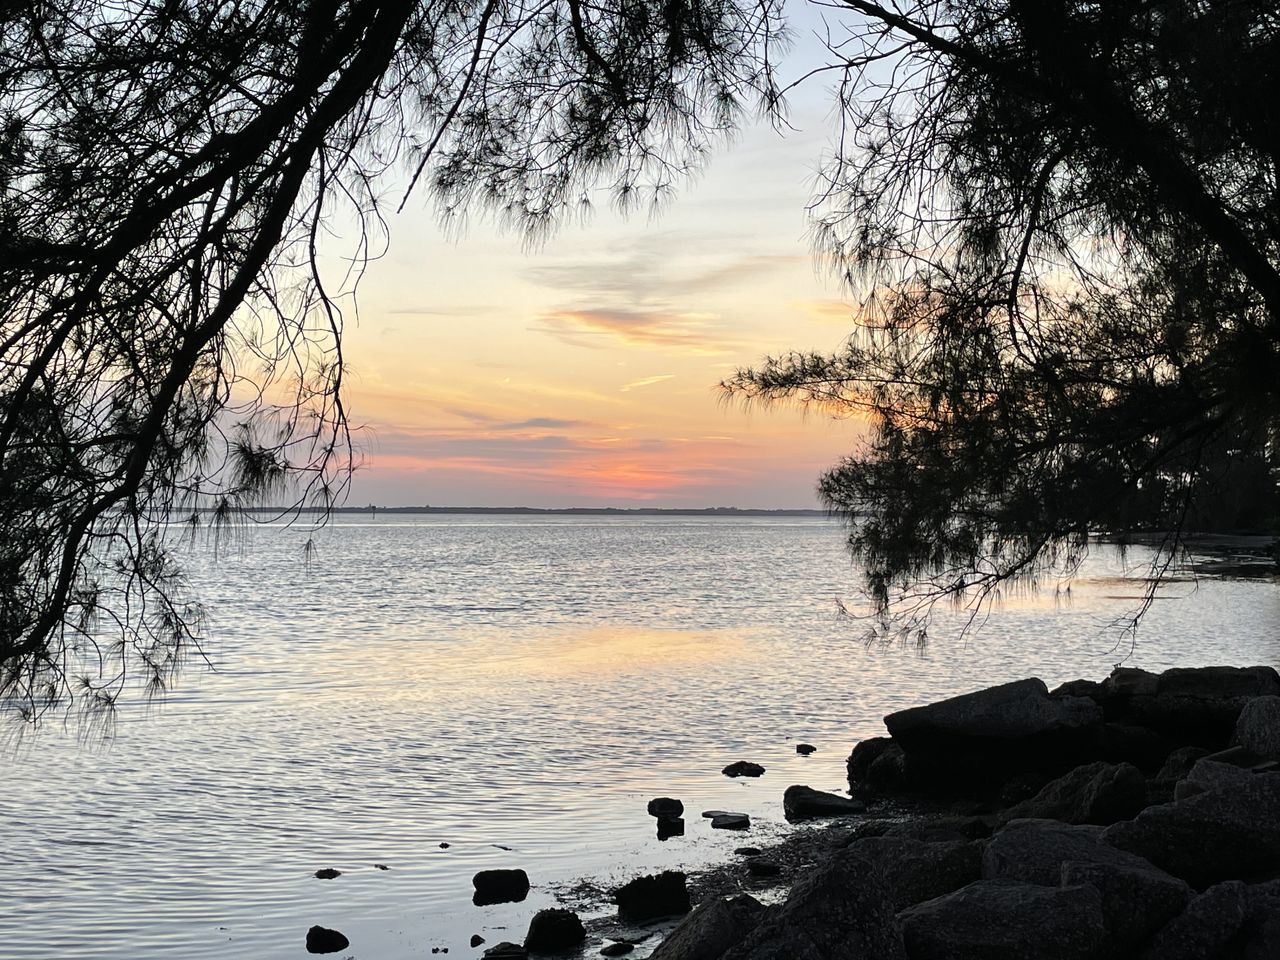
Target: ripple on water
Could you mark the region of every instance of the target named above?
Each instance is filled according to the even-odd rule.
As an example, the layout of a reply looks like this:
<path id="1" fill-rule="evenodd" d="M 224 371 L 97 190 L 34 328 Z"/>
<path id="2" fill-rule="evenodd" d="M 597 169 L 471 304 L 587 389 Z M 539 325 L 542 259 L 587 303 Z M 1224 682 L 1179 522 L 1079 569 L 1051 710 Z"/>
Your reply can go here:
<path id="1" fill-rule="evenodd" d="M 923 656 L 911 648 L 866 648 L 855 630 L 834 618 L 834 598 L 850 593 L 840 529 L 822 520 L 451 518 L 434 516 L 373 523 L 345 520 L 319 535 L 320 553 L 308 569 L 302 563 L 306 532 L 270 527 L 249 532 L 244 549 L 215 563 L 204 545 L 190 555 L 198 587 L 213 611 L 213 673 L 192 670 L 161 708 L 122 711 L 110 743 L 84 742 L 52 725 L 14 751 L 0 787 L 0 942 L 22 959 L 296 957 L 313 922 L 344 930 L 357 956 L 399 960 L 441 945 L 464 950 L 472 933 L 515 940 L 554 885 L 585 876 L 615 878 L 670 865 L 692 867 L 728 856 L 741 839 L 686 816 L 686 836 L 660 843 L 644 807 L 653 794 L 680 796 L 691 811 L 724 806 L 753 814 L 756 837 L 782 828 L 780 793 L 791 782 L 839 790 L 850 744 L 883 731 L 880 718 L 889 711 L 1005 679 L 1036 673 L 1049 682 L 1104 674 L 1130 651 L 1114 625 L 1139 591 L 1116 556 L 1095 556 L 1068 598 L 1050 591 L 1013 597 L 967 645 L 947 640 L 950 613 Z M 1153 606 L 1131 664 L 1157 669 L 1191 662 L 1277 662 L 1280 594 L 1273 582 L 1172 583 L 1161 593 L 1183 601 Z M 478 869 L 510 866 L 527 868 L 535 888 L 527 904 L 476 908 L 470 902 L 470 877 Z M 760 781 L 731 781 L 718 770 L 736 758 L 756 760 L 769 769 Z M 812 758 L 793 753 L 798 739 L 819 745 Z M 344 871 L 336 881 L 311 876 L 325 865 Z"/>

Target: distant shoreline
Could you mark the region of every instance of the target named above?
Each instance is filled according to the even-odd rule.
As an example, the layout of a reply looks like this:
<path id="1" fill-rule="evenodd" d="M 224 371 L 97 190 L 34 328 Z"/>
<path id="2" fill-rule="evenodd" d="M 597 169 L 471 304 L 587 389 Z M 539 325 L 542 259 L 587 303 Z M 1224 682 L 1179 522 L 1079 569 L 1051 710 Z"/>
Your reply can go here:
<path id="1" fill-rule="evenodd" d="M 329 512 L 336 514 L 451 514 L 474 515 L 558 515 L 581 516 L 646 516 L 807 517 L 826 518 L 831 515 L 822 509 L 778 509 L 719 507 L 695 508 L 645 508 L 583 507 L 553 508 L 515 507 L 416 506 L 389 506 L 373 505 L 361 507 L 344 506 L 331 508 Z M 244 512 L 256 514 L 319 513 L 319 508 L 254 507 L 245 508 Z M 199 512 L 213 512 L 210 508 Z"/>

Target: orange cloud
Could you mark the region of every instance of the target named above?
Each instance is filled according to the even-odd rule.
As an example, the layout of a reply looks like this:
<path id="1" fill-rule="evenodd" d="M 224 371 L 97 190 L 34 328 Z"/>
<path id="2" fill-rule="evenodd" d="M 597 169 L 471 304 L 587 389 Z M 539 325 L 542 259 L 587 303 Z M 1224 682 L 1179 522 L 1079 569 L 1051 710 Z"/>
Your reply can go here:
<path id="1" fill-rule="evenodd" d="M 718 355 L 738 351 L 740 345 L 711 331 L 707 322 L 715 318 L 710 314 L 668 312 L 661 310 L 640 310 L 629 308 L 595 308 L 591 309 L 563 309 L 541 314 L 537 319 L 540 325 L 531 329 L 548 333 L 564 342 L 577 346 L 600 347 L 607 338 L 617 340 L 629 346 L 675 348 L 703 355 Z"/>

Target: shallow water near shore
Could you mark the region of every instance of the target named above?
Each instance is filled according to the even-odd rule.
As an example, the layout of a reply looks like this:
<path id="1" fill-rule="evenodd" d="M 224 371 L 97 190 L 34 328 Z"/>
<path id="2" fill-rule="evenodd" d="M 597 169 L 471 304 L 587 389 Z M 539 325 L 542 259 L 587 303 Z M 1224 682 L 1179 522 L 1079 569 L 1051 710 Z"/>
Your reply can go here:
<path id="1" fill-rule="evenodd" d="M 188 548 L 197 591 L 209 606 L 212 672 L 193 665 L 159 708 L 126 707 L 105 743 L 53 722 L 5 753 L 0 795 L 0 955 L 22 958 L 297 958 L 311 924 L 340 928 L 352 941 L 344 956 L 405 960 L 448 946 L 450 956 L 477 956 L 469 937 L 521 940 L 532 913 L 580 878 L 609 882 L 670 865 L 690 869 L 729 858 L 733 848 L 784 829 L 780 794 L 792 782 L 839 791 L 851 744 L 882 732 L 883 713 L 1002 681 L 1037 674 L 1051 684 L 1077 677 L 1101 678 L 1119 661 L 1151 669 L 1216 663 L 1280 665 L 1280 588 L 1273 579 L 1176 579 L 1161 588 L 1132 650 L 1116 624 L 1141 597 L 1148 552 L 1097 549 L 1068 594 L 1049 588 L 1001 605 L 966 642 L 954 638 L 963 612 L 943 612 L 929 647 L 866 647 L 860 627 L 836 616 L 836 598 L 851 599 L 853 576 L 836 524 L 815 519 L 396 516 L 386 521 L 344 515 L 316 536 L 316 552 L 304 563 L 305 529 L 255 527 L 237 544 Z M 472 873 L 488 867 L 524 867 L 534 888 L 524 904 L 477 907 L 470 904 Z M 685 802 L 687 835 L 660 842 L 644 804 L 658 794 Z M 715 807 L 752 813 L 750 833 L 712 831 L 697 813 Z M 729 780 L 718 771 L 739 758 L 768 768 L 760 780 Z M 335 866 L 344 876 L 323 882 L 311 874 Z M 810 758 L 794 754 L 798 740 L 819 747 Z"/>

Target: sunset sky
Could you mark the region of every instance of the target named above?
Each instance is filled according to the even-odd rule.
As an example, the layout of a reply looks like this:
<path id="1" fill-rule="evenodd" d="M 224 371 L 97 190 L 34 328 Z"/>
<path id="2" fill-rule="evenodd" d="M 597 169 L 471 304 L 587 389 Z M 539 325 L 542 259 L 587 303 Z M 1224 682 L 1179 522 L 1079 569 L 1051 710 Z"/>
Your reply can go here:
<path id="1" fill-rule="evenodd" d="M 788 349 L 837 349 L 849 332 L 852 308 L 813 261 L 805 208 L 832 131 L 829 92 L 817 81 L 790 99 L 792 129 L 784 136 L 762 123 L 745 130 L 658 216 L 620 216 L 603 199 L 587 224 L 569 226 L 535 250 L 522 249 L 520 238 L 474 222 L 460 239 L 447 239 L 420 197 L 391 221 L 391 250 L 362 281 L 359 323 L 349 327 L 345 350 L 355 374 L 349 394 L 353 420 L 363 425 L 366 466 L 355 479 L 351 504 L 814 507 L 817 475 L 853 446 L 858 424 L 785 408 L 746 408 L 722 399 L 716 384 L 736 368 Z M 797 37 L 796 64 L 814 40 L 804 32 Z"/>

